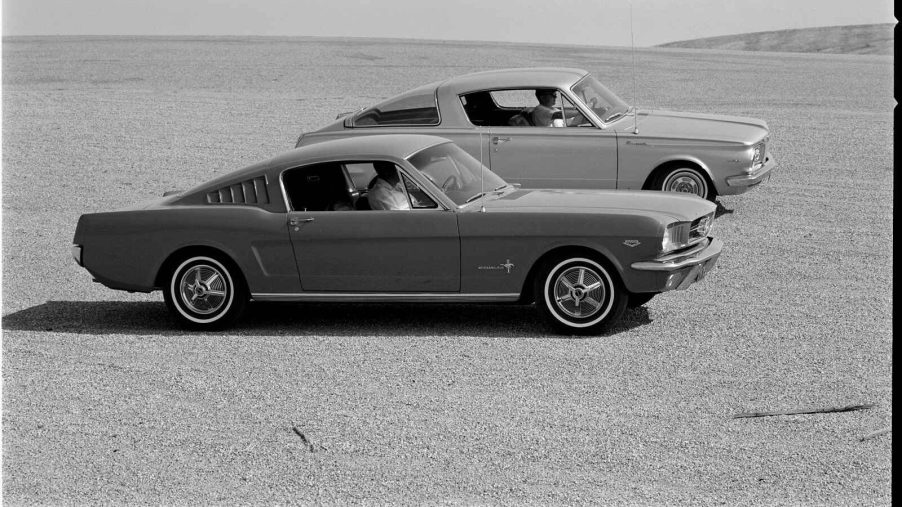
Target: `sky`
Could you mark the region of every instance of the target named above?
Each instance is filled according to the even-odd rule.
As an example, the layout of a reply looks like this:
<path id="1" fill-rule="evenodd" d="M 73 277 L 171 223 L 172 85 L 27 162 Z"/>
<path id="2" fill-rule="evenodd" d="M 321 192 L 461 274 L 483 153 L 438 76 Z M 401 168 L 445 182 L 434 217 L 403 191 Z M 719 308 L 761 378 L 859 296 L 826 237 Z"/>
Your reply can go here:
<path id="1" fill-rule="evenodd" d="M 605 46 L 651 46 L 667 42 L 722 35 L 808 27 L 895 22 L 892 0 L 460 0 L 2 0 L 2 35 L 170 35 L 313 36 L 403 38 L 576 44 Z"/>

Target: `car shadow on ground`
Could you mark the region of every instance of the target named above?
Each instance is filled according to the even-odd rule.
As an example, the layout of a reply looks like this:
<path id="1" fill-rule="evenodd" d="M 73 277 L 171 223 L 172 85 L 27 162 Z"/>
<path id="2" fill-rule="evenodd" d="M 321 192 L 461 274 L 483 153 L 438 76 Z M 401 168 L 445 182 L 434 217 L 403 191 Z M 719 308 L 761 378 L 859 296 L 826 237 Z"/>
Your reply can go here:
<path id="1" fill-rule="evenodd" d="M 268 336 L 289 334 L 296 336 L 395 336 L 401 335 L 527 337 L 572 338 L 552 333 L 531 305 L 456 304 L 306 303 L 252 303 L 236 326 L 216 333 L 222 335 Z M 180 336 L 205 333 L 182 329 L 170 315 L 162 302 L 68 301 L 50 301 L 2 317 L 2 326 L 5 331 L 21 331 L 90 334 L 120 334 Z M 628 310 L 620 321 L 600 337 L 612 335 L 650 323 L 649 311 L 642 307 Z"/>
<path id="2" fill-rule="evenodd" d="M 733 214 L 735 210 L 726 208 L 720 201 L 716 202 L 715 219 L 720 217 L 726 214 Z"/>

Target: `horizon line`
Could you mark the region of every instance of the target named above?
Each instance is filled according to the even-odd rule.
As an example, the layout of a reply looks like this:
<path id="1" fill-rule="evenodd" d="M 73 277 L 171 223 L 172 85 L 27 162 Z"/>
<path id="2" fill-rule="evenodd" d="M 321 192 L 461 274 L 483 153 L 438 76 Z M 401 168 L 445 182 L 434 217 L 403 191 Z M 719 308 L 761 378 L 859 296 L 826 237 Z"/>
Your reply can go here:
<path id="1" fill-rule="evenodd" d="M 623 48 L 630 49 L 631 46 L 621 45 L 611 45 L 584 43 L 551 43 L 547 42 L 470 39 L 440 39 L 405 37 L 364 36 L 342 35 L 327 35 L 241 34 L 111 34 L 18 34 L 12 35 L 2 34 L 2 39 L 29 38 L 135 38 L 189 38 L 204 39 L 223 38 L 302 39 L 335 40 L 373 40 L 403 42 L 453 43 L 496 44 L 560 47 L 586 47 Z M 833 25 L 760 31 L 675 40 L 648 46 L 635 46 L 633 47 L 648 49 L 654 48 L 667 49 L 664 45 L 699 40 L 745 36 L 790 31 L 798 31 L 837 28 L 850 28 L 885 25 L 890 26 L 898 25 L 898 21 L 890 22 L 848 25 Z"/>

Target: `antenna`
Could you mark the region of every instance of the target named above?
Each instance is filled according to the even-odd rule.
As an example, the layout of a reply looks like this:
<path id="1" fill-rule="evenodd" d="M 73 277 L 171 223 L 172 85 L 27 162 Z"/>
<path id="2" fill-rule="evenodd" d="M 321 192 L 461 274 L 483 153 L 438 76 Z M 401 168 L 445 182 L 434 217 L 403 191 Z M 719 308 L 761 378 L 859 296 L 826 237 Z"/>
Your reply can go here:
<path id="1" fill-rule="evenodd" d="M 632 56 L 633 76 L 633 102 L 634 124 L 633 134 L 639 134 L 637 121 L 638 109 L 636 101 L 637 86 L 636 75 L 636 64 L 635 49 L 633 29 L 633 21 L 632 0 L 629 1 L 630 19 L 631 51 Z"/>
<path id="2" fill-rule="evenodd" d="M 482 128 L 479 128 L 479 135 L 480 157 L 480 166 L 481 194 L 481 203 L 480 212 L 485 212 L 485 199 L 484 180 L 485 168 L 483 164 L 483 133 Z"/>

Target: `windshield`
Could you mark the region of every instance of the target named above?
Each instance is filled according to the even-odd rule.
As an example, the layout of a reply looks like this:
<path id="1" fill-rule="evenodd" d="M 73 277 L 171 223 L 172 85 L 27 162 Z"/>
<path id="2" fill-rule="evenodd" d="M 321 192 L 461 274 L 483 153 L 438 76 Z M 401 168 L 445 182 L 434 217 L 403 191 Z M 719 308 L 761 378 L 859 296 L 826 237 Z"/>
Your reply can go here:
<path id="1" fill-rule="evenodd" d="M 442 190 L 447 196 L 459 206 L 466 203 L 483 192 L 490 192 L 508 187 L 507 183 L 458 146 L 452 143 L 445 143 L 428 148 L 409 157 L 408 161 L 426 177 Z"/>
<path id="2" fill-rule="evenodd" d="M 575 85 L 571 89 L 576 96 L 601 119 L 606 123 L 614 120 L 626 114 L 629 110 L 629 105 L 616 95 L 605 87 L 592 76 L 588 75 L 581 80 Z"/>

